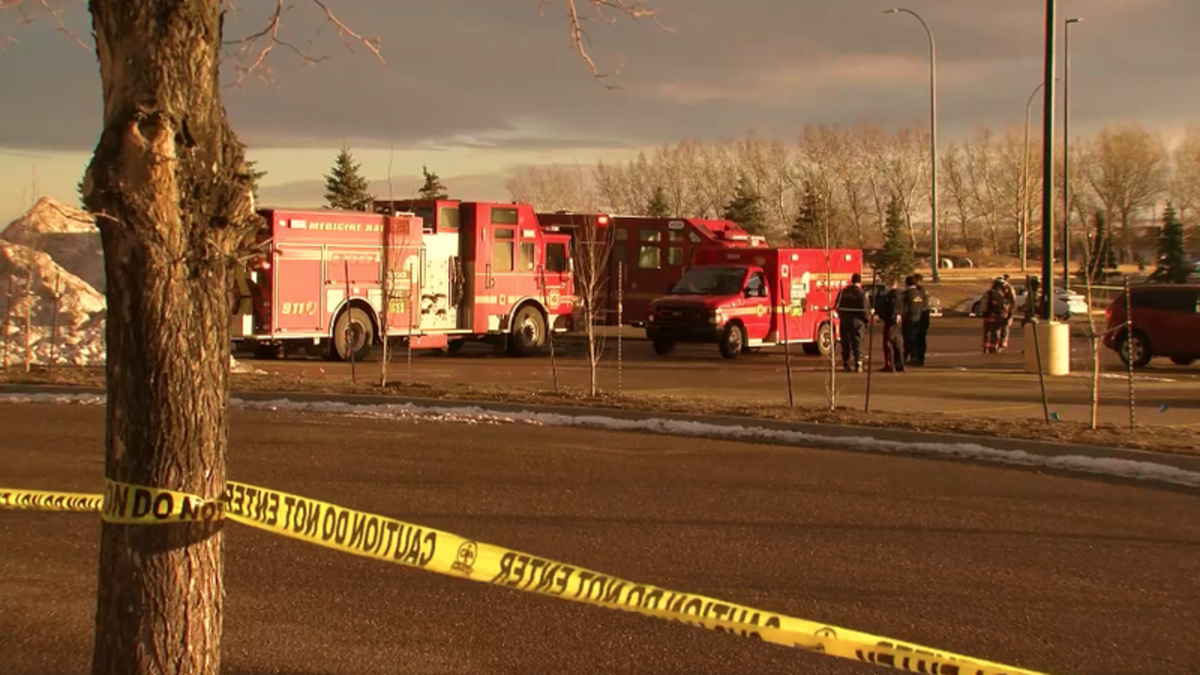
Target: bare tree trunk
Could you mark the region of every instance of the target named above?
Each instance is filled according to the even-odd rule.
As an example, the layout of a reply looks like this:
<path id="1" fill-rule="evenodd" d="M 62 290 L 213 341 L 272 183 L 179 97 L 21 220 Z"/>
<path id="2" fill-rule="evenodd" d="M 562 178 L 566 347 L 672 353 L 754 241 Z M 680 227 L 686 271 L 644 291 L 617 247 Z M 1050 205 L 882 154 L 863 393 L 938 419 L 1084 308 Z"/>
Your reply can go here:
<path id="1" fill-rule="evenodd" d="M 0 366 L 4 370 L 8 370 L 8 360 L 10 337 L 9 338 L 10 324 L 10 318 L 12 309 L 13 285 L 13 274 L 10 273 L 8 279 L 5 298 L 5 308 L 3 324 L 3 342 L 2 363 Z"/>
<path id="2" fill-rule="evenodd" d="M 24 299 L 24 370 L 27 374 L 31 369 L 32 354 L 31 350 L 32 326 L 32 309 L 35 295 L 33 289 L 33 268 L 31 265 L 27 271 Z"/>
<path id="3" fill-rule="evenodd" d="M 90 0 L 104 102 L 103 132 L 84 180 L 85 205 L 95 214 L 102 239 L 106 269 L 107 415 L 105 476 L 116 481 L 184 491 L 206 498 L 217 498 L 225 489 L 226 469 L 231 260 L 259 222 L 253 215 L 251 180 L 243 149 L 230 128 L 221 103 L 218 68 L 221 28 L 219 0 Z M 92 673 L 97 675 L 141 673 L 214 674 L 219 671 L 223 608 L 222 535 L 219 524 L 102 525 Z"/>

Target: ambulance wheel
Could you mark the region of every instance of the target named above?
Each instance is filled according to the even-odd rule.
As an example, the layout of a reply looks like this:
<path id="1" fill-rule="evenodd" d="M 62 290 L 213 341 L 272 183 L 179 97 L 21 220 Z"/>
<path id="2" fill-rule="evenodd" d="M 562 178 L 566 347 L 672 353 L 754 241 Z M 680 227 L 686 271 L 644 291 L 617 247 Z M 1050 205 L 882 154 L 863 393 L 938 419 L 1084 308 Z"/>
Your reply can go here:
<path id="1" fill-rule="evenodd" d="M 509 353 L 514 356 L 528 357 L 537 353 L 545 343 L 546 329 L 546 323 L 540 311 L 532 305 L 527 305 L 519 310 L 514 318 L 512 330 L 508 345 Z"/>
<path id="2" fill-rule="evenodd" d="M 340 314 L 334 328 L 333 345 L 334 356 L 337 360 L 349 361 L 353 350 L 354 361 L 364 361 L 370 354 L 374 340 L 372 323 L 368 315 L 362 310 L 356 307 L 351 307 Z"/>
<path id="3" fill-rule="evenodd" d="M 726 326 L 721 335 L 719 342 L 719 347 L 721 355 L 727 359 L 736 359 L 741 353 L 746 341 L 745 331 L 741 324 L 733 323 Z"/>
<path id="4" fill-rule="evenodd" d="M 834 347 L 834 340 L 832 323 L 824 323 L 819 327 L 815 346 L 819 354 L 826 357 L 833 353 Z"/>

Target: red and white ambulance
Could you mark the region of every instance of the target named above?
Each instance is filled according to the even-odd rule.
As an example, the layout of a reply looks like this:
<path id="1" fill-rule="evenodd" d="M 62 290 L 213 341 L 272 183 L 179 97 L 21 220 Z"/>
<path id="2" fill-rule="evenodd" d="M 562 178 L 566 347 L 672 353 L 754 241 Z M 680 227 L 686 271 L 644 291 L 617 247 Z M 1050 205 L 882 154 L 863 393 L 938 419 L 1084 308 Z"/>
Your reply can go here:
<path id="1" fill-rule="evenodd" d="M 855 249 L 806 249 L 794 248 L 740 249 L 704 248 L 697 252 L 696 263 L 671 290 L 651 303 L 646 329 L 657 355 L 669 354 L 678 343 L 716 343 L 723 357 L 732 359 L 747 351 L 786 344 L 798 344 L 809 354 L 830 354 L 836 333 L 834 305 L 841 289 L 848 285 L 853 274 L 862 272 L 862 251 Z"/>

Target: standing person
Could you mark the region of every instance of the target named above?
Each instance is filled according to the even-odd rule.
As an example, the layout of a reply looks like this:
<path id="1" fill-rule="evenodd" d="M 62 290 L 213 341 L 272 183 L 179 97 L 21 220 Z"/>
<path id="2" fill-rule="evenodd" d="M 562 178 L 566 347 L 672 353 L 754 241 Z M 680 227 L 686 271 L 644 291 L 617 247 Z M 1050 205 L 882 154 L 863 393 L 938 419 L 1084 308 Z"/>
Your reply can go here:
<path id="1" fill-rule="evenodd" d="M 843 368 L 848 372 L 862 372 L 862 333 L 870 314 L 869 298 L 861 287 L 861 274 L 853 273 L 851 283 L 840 292 L 836 305 L 839 318 L 839 327 L 842 339 L 842 352 Z M 851 356 L 853 356 L 853 369 L 852 367 Z"/>
<path id="2" fill-rule="evenodd" d="M 904 364 L 903 342 L 900 329 L 902 301 L 902 296 L 896 282 L 893 280 L 888 283 L 888 289 L 879 295 L 875 312 L 883 321 L 883 336 L 884 366 L 880 372 L 904 372 Z"/>
<path id="3" fill-rule="evenodd" d="M 1007 310 L 1007 319 L 1001 327 L 1000 337 L 999 352 L 1003 352 L 1008 347 L 1013 316 L 1017 309 L 1017 301 L 1015 289 L 1012 285 L 1008 274 L 1004 274 L 1002 277 L 1003 282 L 1002 287 L 1002 293 Z"/>
<path id="4" fill-rule="evenodd" d="M 917 273 L 912 276 L 922 300 L 922 309 L 921 318 L 918 324 L 916 337 L 917 343 L 913 349 L 913 365 L 924 366 L 926 357 L 927 345 L 927 337 L 931 321 L 931 311 L 928 299 L 928 294 L 922 285 L 923 277 L 922 273 Z"/>
<path id="5" fill-rule="evenodd" d="M 1040 300 L 1040 280 L 1038 276 L 1032 276 L 1028 278 L 1026 290 L 1026 301 L 1022 309 L 1024 316 L 1022 320 L 1022 326 L 1035 320 L 1040 314 L 1039 309 L 1045 306 L 1045 303 Z"/>
<path id="6" fill-rule="evenodd" d="M 906 288 L 902 296 L 902 326 L 904 349 L 904 359 L 906 363 L 915 364 L 917 360 L 916 350 L 920 328 L 920 323 L 926 303 L 922 291 L 916 287 L 915 277 L 911 275 L 905 278 Z"/>
<path id="7" fill-rule="evenodd" d="M 1011 314 L 1003 292 L 1003 278 L 995 278 L 992 286 L 985 295 L 982 302 L 983 307 L 981 314 L 983 321 L 983 353 L 997 353 L 1000 349 L 1000 335 L 1002 326 L 1011 319 Z"/>

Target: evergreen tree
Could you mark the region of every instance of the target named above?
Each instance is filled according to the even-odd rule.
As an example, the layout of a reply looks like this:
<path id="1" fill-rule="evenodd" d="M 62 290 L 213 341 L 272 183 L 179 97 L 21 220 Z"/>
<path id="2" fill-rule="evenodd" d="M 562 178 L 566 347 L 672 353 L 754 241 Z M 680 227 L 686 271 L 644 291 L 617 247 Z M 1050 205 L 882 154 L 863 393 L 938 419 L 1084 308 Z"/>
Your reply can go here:
<path id="1" fill-rule="evenodd" d="M 436 199 L 445 200 L 449 198 L 446 186 L 442 184 L 440 178 L 437 173 L 430 173 L 425 166 L 423 166 L 424 184 L 419 191 L 419 197 L 422 199 Z"/>
<path id="2" fill-rule="evenodd" d="M 326 199 L 328 208 L 341 210 L 370 211 L 373 203 L 373 197 L 369 192 L 369 182 L 360 174 L 361 164 L 354 161 L 347 147 L 343 146 L 332 169 L 332 175 L 326 175 Z"/>
<path id="3" fill-rule="evenodd" d="M 1163 218 L 1163 226 L 1160 234 L 1158 247 L 1159 257 L 1157 269 L 1152 275 L 1152 279 L 1163 280 L 1173 283 L 1186 283 L 1190 272 L 1185 265 L 1184 230 L 1182 223 L 1178 220 L 1176 211 L 1172 203 L 1168 202 Z"/>
<path id="4" fill-rule="evenodd" d="M 903 278 L 913 273 L 915 266 L 914 255 L 910 239 L 905 230 L 905 223 L 897 200 L 893 197 L 889 203 L 887 211 L 886 236 L 877 271 L 881 283 L 901 282 Z"/>
<path id="5" fill-rule="evenodd" d="M 744 174 L 740 179 L 732 201 L 724 206 L 723 218 L 734 222 L 751 234 L 758 235 L 765 235 L 766 218 L 762 205 L 762 198 L 750 184 Z"/>
<path id="6" fill-rule="evenodd" d="M 820 209 L 820 199 L 809 182 L 805 180 L 804 189 L 804 194 L 801 200 L 799 213 L 794 221 L 789 235 L 789 239 L 792 246 L 804 248 L 823 248 L 825 240 Z"/>
<path id="7" fill-rule="evenodd" d="M 646 208 L 646 214 L 648 217 L 661 218 L 666 218 L 671 216 L 670 207 L 667 201 L 664 189 L 660 186 L 656 186 L 649 202 Z"/>
<path id="8" fill-rule="evenodd" d="M 252 184 L 252 191 L 256 204 L 258 201 L 259 180 L 268 173 L 265 171 L 255 169 L 257 163 L 255 160 L 249 160 L 245 162 L 250 173 Z"/>

